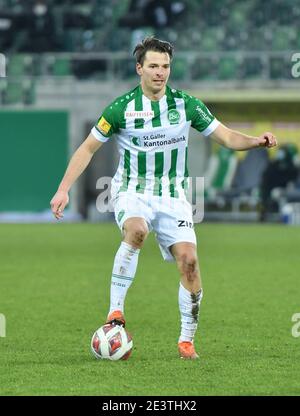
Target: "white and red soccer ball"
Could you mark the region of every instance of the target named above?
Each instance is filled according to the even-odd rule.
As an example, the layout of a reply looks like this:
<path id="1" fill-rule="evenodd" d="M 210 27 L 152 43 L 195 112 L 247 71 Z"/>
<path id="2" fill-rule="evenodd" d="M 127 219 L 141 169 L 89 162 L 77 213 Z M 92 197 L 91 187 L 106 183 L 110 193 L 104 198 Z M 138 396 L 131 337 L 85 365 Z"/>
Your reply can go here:
<path id="1" fill-rule="evenodd" d="M 133 343 L 131 335 L 127 332 L 123 326 L 119 325 L 113 325 L 108 323 L 102 326 L 96 330 L 92 337 L 91 342 L 91 350 L 93 354 L 97 359 L 122 360 L 127 360 L 131 354 Z"/>

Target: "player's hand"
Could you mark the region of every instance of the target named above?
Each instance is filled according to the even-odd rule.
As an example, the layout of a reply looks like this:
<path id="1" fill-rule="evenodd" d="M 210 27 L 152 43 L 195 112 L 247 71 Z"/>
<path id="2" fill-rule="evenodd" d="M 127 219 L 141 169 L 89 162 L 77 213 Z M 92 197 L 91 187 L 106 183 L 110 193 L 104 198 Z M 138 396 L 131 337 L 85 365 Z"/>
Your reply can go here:
<path id="1" fill-rule="evenodd" d="M 265 132 L 258 138 L 259 144 L 259 146 L 271 148 L 277 146 L 277 142 L 276 138 L 273 134 L 269 132 Z"/>
<path id="2" fill-rule="evenodd" d="M 63 218 L 63 211 L 69 202 L 69 197 L 68 192 L 61 191 L 57 191 L 55 195 L 53 197 L 50 203 L 52 212 L 57 220 Z"/>

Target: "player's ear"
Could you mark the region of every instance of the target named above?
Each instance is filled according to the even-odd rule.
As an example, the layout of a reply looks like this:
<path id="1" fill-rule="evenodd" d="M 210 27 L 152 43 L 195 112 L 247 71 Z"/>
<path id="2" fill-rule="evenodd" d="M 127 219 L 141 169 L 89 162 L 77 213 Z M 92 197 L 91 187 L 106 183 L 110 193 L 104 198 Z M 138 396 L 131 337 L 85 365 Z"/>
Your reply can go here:
<path id="1" fill-rule="evenodd" d="M 142 65 L 139 63 L 137 63 L 136 66 L 136 70 L 137 74 L 141 76 L 142 74 Z"/>

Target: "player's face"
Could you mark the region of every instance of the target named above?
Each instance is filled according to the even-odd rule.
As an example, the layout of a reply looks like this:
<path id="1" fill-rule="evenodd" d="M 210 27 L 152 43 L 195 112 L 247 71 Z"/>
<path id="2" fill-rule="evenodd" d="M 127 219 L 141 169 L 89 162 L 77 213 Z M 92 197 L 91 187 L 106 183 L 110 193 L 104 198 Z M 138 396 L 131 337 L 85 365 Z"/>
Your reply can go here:
<path id="1" fill-rule="evenodd" d="M 143 65 L 137 64 L 137 71 L 141 78 L 141 82 L 143 90 L 150 93 L 155 94 L 164 93 L 165 89 L 170 73 L 170 58 L 167 53 L 163 53 L 152 51 L 148 51 L 145 56 L 145 59 Z"/>

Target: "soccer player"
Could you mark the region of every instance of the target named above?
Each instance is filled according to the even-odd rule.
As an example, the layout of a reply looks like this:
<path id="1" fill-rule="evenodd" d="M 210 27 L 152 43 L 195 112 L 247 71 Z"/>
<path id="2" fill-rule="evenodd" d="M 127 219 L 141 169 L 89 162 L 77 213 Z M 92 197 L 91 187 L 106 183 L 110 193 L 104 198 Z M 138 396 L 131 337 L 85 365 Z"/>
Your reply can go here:
<path id="1" fill-rule="evenodd" d="M 62 218 L 62 213 L 69 200 L 68 192 L 75 181 L 88 165 L 94 153 L 107 141 L 114 137 L 118 144 L 120 158 L 118 167 L 111 186 L 111 198 L 116 221 L 124 237 L 115 256 L 112 272 L 110 296 L 110 308 L 106 322 L 125 325 L 124 310 L 125 296 L 135 277 L 140 250 L 149 232 L 154 230 L 163 258 L 168 261 L 176 261 L 180 276 L 179 291 L 179 308 L 181 316 L 181 331 L 178 343 L 179 356 L 186 359 L 198 359 L 194 346 L 194 338 L 198 323 L 200 303 L 203 295 L 191 206 L 188 202 L 185 195 L 188 174 L 187 163 L 188 138 L 190 126 L 222 145 L 237 150 L 246 150 L 259 147 L 276 147 L 276 139 L 272 133 L 267 132 L 258 137 L 253 137 L 228 128 L 217 120 L 200 100 L 180 90 L 174 89 L 167 84 L 170 73 L 170 67 L 173 54 L 173 46 L 169 43 L 149 36 L 135 47 L 136 71 L 140 78 L 140 84 L 130 91 L 119 97 L 105 108 L 89 135 L 73 155 L 58 189 L 51 202 L 52 212 L 57 219 Z"/>

